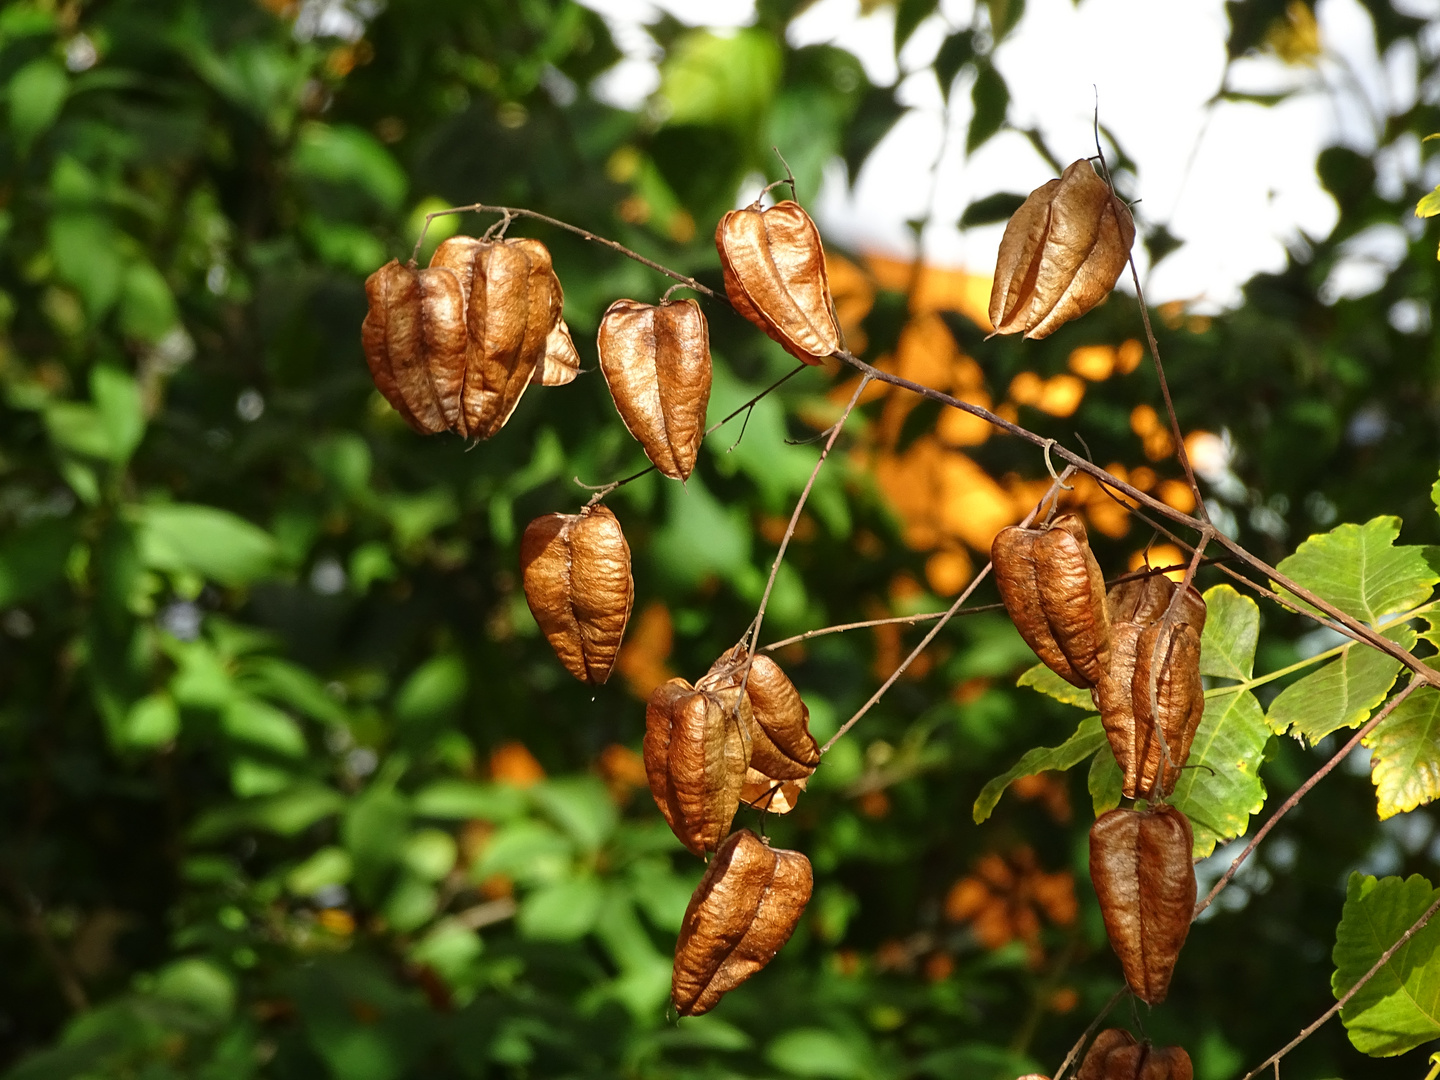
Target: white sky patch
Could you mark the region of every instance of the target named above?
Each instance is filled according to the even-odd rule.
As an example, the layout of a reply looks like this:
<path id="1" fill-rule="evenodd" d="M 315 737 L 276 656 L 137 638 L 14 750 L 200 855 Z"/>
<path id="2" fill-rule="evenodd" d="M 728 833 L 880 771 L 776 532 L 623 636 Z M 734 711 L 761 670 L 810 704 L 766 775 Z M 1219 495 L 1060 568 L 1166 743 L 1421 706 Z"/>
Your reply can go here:
<path id="1" fill-rule="evenodd" d="M 1314 172 L 1320 149 L 1338 143 L 1372 153 L 1386 115 L 1406 108 L 1416 99 L 1418 58 L 1414 45 L 1402 41 L 1378 57 L 1372 22 L 1357 0 L 1320 0 L 1315 9 L 1327 55 L 1314 67 L 1289 67 L 1268 56 L 1248 57 L 1231 68 L 1229 89 L 1251 93 L 1297 92 L 1276 106 L 1214 100 L 1225 72 L 1226 19 L 1222 0 L 1161 4 L 1145 0 L 1028 0 L 1025 16 L 994 56 L 1010 90 L 1009 121 L 1017 127 L 1038 127 L 1062 162 L 1093 154 L 1092 111 L 1098 90 L 1102 121 L 1136 163 L 1140 220 L 1163 223 L 1186 244 L 1151 270 L 1139 260 L 1151 302 L 1183 299 L 1208 312 L 1239 303 L 1241 285 L 1257 272 L 1281 270 L 1288 249 L 1330 234 L 1338 211 Z M 838 163 L 810 199 L 824 232 L 844 246 L 913 258 L 916 240 L 907 220 L 929 219 L 920 241 L 928 261 L 991 273 L 1003 225 L 960 230 L 955 224 L 969 202 L 997 191 L 1028 192 L 1054 175 L 1051 168 L 1018 131 L 1002 131 L 967 158 L 963 146 L 971 112 L 969 72 L 962 72 L 947 111 L 943 94 L 928 66 L 948 33 L 971 24 L 974 0 L 942 0 L 939 12 L 919 25 L 897 62 L 893 54 L 894 9 L 886 5 L 863 17 L 858 0 L 819 0 L 791 22 L 786 35 L 793 46 L 827 42 L 854 53 L 877 85 L 899 84 L 898 97 L 908 108 L 848 189 Z M 688 24 L 733 27 L 754 22 L 754 0 L 583 0 L 605 17 L 627 59 L 603 77 L 595 89 L 614 104 L 638 108 L 658 84 L 655 48 L 640 26 L 663 9 Z M 1419 145 L 1406 142 L 1379 162 L 1380 184 L 1398 190 L 1421 173 Z M 1334 283 L 1332 295 L 1353 295 L 1390 256 L 1366 250 L 1354 253 L 1366 266 Z M 1404 0 L 1419 13 L 1440 12 L 1440 0 Z"/>

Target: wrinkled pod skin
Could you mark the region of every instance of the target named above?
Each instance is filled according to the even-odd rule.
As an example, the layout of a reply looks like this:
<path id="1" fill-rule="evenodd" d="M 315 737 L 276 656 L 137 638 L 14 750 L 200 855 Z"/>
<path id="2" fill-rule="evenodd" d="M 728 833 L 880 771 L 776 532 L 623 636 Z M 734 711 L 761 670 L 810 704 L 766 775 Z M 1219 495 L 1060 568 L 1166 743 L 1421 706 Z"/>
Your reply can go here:
<path id="1" fill-rule="evenodd" d="M 1106 609 L 1103 576 L 1090 550 L 1083 523 L 1074 514 L 1064 514 L 1045 528 L 1006 527 L 997 534 L 991 548 L 993 568 L 1001 599 L 1022 637 L 1050 669 L 1078 688 L 1095 687 L 1106 668 L 1110 651 L 1110 627 Z"/>
<path id="2" fill-rule="evenodd" d="M 1109 742 L 1122 774 L 1122 793 L 1128 798 L 1150 799 L 1172 793 L 1186 762 L 1204 711 L 1203 687 L 1199 670 L 1200 642 L 1206 615 L 1205 602 L 1192 587 L 1180 597 L 1177 620 L 1167 627 L 1162 620 L 1176 588 L 1166 578 L 1144 578 L 1145 588 L 1134 588 L 1135 581 L 1114 588 L 1106 602 L 1112 616 L 1110 661 L 1094 693 Z M 1151 696 L 1152 673 L 1155 678 L 1155 696 Z M 1146 621 L 1130 621 L 1130 615 Z"/>
<path id="3" fill-rule="evenodd" d="M 809 712 L 794 685 L 775 661 L 763 652 L 754 654 L 747 679 L 744 674 L 745 646 L 737 646 L 720 657 L 696 686 L 705 689 L 739 688 L 743 681 L 751 709 L 752 754 L 750 763 L 753 768 L 777 780 L 796 780 L 805 778 L 813 773 L 820 760 L 818 745 L 809 730 Z"/>
<path id="4" fill-rule="evenodd" d="M 525 598 L 540 628 L 566 670 L 582 682 L 597 686 L 609 679 L 633 604 L 634 591 L 629 548 L 618 521 L 609 509 L 600 504 L 577 515 L 551 514 L 535 519 L 527 527 L 521 540 L 521 567 Z"/>
<path id="5" fill-rule="evenodd" d="M 763 968 L 789 939 L 812 893 L 813 876 L 809 860 L 800 852 L 771 848 L 746 828 L 729 836 L 715 853 L 687 907 L 676 947 L 672 976 L 672 1000 L 680 1016 L 697 1016 L 712 1009 L 724 994 Z"/>
<path id="6" fill-rule="evenodd" d="M 996 334 L 1023 333 L 1026 338 L 1042 339 L 1069 320 L 1080 317 L 1106 298 L 1126 265 L 1135 235 L 1133 217 L 1086 160 L 1078 159 L 1058 177 L 1033 191 L 1007 224 L 999 250 L 988 312 Z"/>
<path id="7" fill-rule="evenodd" d="M 1097 1035 L 1075 1076 L 1075 1080 L 1193 1080 L 1192 1063 L 1186 1051 L 1180 1046 L 1156 1047 L 1148 1042 L 1138 1043 L 1128 1032 L 1121 1029 L 1106 1029 Z"/>
<path id="8" fill-rule="evenodd" d="M 622 420 L 661 474 L 685 481 L 693 470 L 703 436 L 712 379 L 707 320 L 694 300 L 669 301 L 656 306 L 624 299 L 613 302 L 602 319 L 598 336 L 600 367 Z"/>
<path id="9" fill-rule="evenodd" d="M 762 211 L 757 204 L 726 213 L 718 223 L 715 240 L 721 261 L 726 294 L 734 308 L 796 358 L 813 365 L 843 348 L 842 336 L 834 311 L 820 236 L 814 222 L 798 204 L 788 199 Z"/>
<path id="10" fill-rule="evenodd" d="M 729 831 L 750 766 L 752 721 L 749 702 L 735 687 L 711 690 L 697 688 L 677 677 L 656 688 L 647 703 L 642 755 L 653 798 L 677 838 L 695 855 L 716 850 Z"/>
<path id="11" fill-rule="evenodd" d="M 1143 811 L 1116 809 L 1101 816 L 1090 830 L 1090 875 L 1099 900 L 1108 938 L 1131 990 L 1147 1004 L 1156 1004 L 1165 999 L 1178 956 L 1187 936 L 1196 901 L 1196 882 L 1192 865 L 1193 832 L 1186 816 L 1174 807 L 1162 804 Z"/>

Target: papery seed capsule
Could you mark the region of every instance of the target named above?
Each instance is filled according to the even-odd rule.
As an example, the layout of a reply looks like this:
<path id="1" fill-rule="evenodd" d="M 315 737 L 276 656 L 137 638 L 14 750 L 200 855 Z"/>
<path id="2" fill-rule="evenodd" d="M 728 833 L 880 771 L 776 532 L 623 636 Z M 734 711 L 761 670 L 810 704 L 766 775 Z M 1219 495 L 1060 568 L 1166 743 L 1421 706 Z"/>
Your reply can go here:
<path id="1" fill-rule="evenodd" d="M 998 254 L 988 313 L 997 334 L 1024 333 L 1026 338 L 1039 339 L 1099 304 L 1113 288 L 1128 259 L 1135 235 L 1134 218 L 1083 158 L 1068 166 L 1061 176 L 1035 189 L 1007 223 Z"/>
<path id="2" fill-rule="evenodd" d="M 716 849 L 728 832 L 737 808 L 749 765 L 751 720 L 749 702 L 734 688 L 704 691 L 676 677 L 658 687 L 647 702 L 643 758 L 652 795 L 674 834 L 695 855 Z"/>
<path id="3" fill-rule="evenodd" d="M 675 954 L 672 975 L 672 1000 L 681 1017 L 699 1015 L 712 1009 L 723 995 L 763 968 L 789 939 L 812 893 L 813 876 L 809 860 L 800 852 L 770 848 L 751 832 L 743 829 L 729 836 L 713 856 L 685 912 Z"/>
<path id="4" fill-rule="evenodd" d="M 602 504 L 573 515 L 551 514 L 535 519 L 527 527 L 521 541 L 521 565 L 525 598 L 540 628 L 566 669 L 580 681 L 598 685 L 609 679 L 631 610 L 634 592 L 629 549 L 617 518 Z"/>
<path id="5" fill-rule="evenodd" d="M 1178 956 L 1187 936 L 1196 900 L 1196 883 L 1192 864 L 1193 832 L 1186 816 L 1175 807 L 1163 804 L 1143 811 L 1116 809 L 1101 816 L 1090 830 L 1090 871 L 1111 945 L 1119 960 L 1131 991 L 1151 1005 L 1164 1000 Z"/>
<path id="6" fill-rule="evenodd" d="M 567 384 L 573 381 L 579 373 L 580 359 L 568 326 L 564 320 L 560 319 L 547 337 L 545 355 L 541 363 L 537 365 L 531 379 L 531 384 L 553 387 Z"/>
<path id="7" fill-rule="evenodd" d="M 1147 1042 L 1139 1043 L 1126 1031 L 1119 1029 L 1107 1029 L 1095 1037 L 1074 1080 L 1193 1080 L 1192 1064 L 1186 1051 L 1180 1046 L 1157 1047 Z"/>
<path id="8" fill-rule="evenodd" d="M 765 653 L 756 653 L 751 660 L 748 677 L 744 673 L 745 647 L 737 646 L 721 656 L 696 686 L 712 689 L 744 686 L 753 718 L 751 767 L 773 780 L 800 780 L 812 774 L 821 759 L 818 745 L 809 730 L 809 711 L 793 684 L 774 660 Z"/>
<path id="9" fill-rule="evenodd" d="M 1001 530 L 992 544 L 992 564 L 1001 597 L 1018 631 L 1045 664 L 1073 685 L 1086 688 L 1096 685 L 1107 665 L 1110 648 L 1110 632 L 1103 577 L 1090 550 L 1083 523 L 1074 514 L 1065 514 L 1046 527 L 1036 529 L 1013 526 Z"/>
<path id="10" fill-rule="evenodd" d="M 654 465 L 665 475 L 684 481 L 693 469 L 704 432 L 712 376 L 707 323 L 695 300 L 668 301 L 657 306 L 621 299 L 612 304 L 603 317 L 599 332 L 600 366 L 622 419 Z"/>
<path id="11" fill-rule="evenodd" d="M 716 244 L 720 255 L 727 297 L 737 311 L 797 358 L 813 365 L 844 347 L 832 301 L 821 241 L 815 224 L 798 203 L 786 200 L 762 211 L 757 204 L 724 214 L 716 229 Z"/>
<path id="12" fill-rule="evenodd" d="M 437 433 L 455 425 L 459 417 L 459 397 L 467 360 L 468 340 L 465 325 L 465 296 L 457 276 L 447 268 L 416 270 L 393 260 L 368 277 L 365 285 L 370 308 L 362 325 L 362 346 L 377 389 L 414 429 L 423 434 Z"/>
<path id="13" fill-rule="evenodd" d="M 761 812 L 782 815 L 790 813 L 797 805 L 800 794 L 804 792 L 808 784 L 808 778 L 785 781 L 764 774 L 752 766 L 747 772 L 740 794 L 740 801 Z"/>
<path id="14" fill-rule="evenodd" d="M 1132 622 L 1147 626 L 1161 619 L 1168 609 L 1178 586 L 1165 575 L 1156 573 L 1123 581 L 1111 587 L 1106 596 L 1106 608 L 1111 623 Z M 1179 620 L 1193 627 L 1197 635 L 1203 633 L 1206 616 L 1206 604 L 1194 587 L 1188 587 L 1180 602 Z"/>
<path id="15" fill-rule="evenodd" d="M 550 349 L 552 336 L 560 321 L 564 297 L 547 248 L 539 241 L 527 238 L 486 241 L 468 237 L 451 237 L 440 244 L 431 260 L 431 267 L 447 267 L 455 273 L 466 296 L 466 318 L 470 347 L 460 399 L 460 416 L 455 428 L 462 436 L 484 438 L 492 437 L 508 420 Z M 563 342 L 555 342 L 557 350 L 563 353 Z"/>

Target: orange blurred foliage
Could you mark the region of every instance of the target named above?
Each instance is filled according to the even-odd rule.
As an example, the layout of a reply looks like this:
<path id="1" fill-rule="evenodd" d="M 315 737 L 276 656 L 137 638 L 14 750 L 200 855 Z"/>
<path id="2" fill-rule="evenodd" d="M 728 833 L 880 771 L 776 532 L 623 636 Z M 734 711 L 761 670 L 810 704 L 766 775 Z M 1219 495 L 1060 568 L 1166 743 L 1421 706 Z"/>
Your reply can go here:
<path id="1" fill-rule="evenodd" d="M 629 691 L 642 700 L 647 700 L 655 688 L 675 675 L 666 662 L 671 654 L 673 643 L 673 627 L 668 608 L 660 601 L 651 601 L 632 622 L 616 661 L 616 669 L 625 680 Z"/>
<path id="2" fill-rule="evenodd" d="M 319 912 L 317 920 L 321 926 L 330 932 L 339 936 L 348 936 L 354 933 L 356 926 L 355 918 L 350 912 L 336 908 L 328 908 Z"/>
<path id="3" fill-rule="evenodd" d="M 926 561 L 925 570 L 927 582 L 936 593 L 942 596 L 955 596 L 972 580 L 974 572 L 971 559 L 965 550 L 957 547 L 944 549 L 935 553 Z"/>
<path id="4" fill-rule="evenodd" d="M 621 804 L 627 803 L 635 789 L 649 786 L 643 759 L 639 753 L 621 744 L 611 743 L 601 752 L 597 764 L 600 774 L 605 781 L 613 800 Z"/>
<path id="5" fill-rule="evenodd" d="M 1079 912 L 1070 871 L 1047 873 L 1041 870 L 1031 849 L 1022 845 L 1006 857 L 993 853 L 981 857 L 975 865 L 974 872 L 958 880 L 948 892 L 945 902 L 945 915 L 951 922 L 969 922 L 979 942 L 989 949 L 997 949 L 1018 938 L 1024 943 L 1030 965 L 1037 968 L 1045 957 L 1040 945 L 1041 915 L 1059 927 L 1073 924 Z"/>
<path id="6" fill-rule="evenodd" d="M 1133 553 L 1129 560 L 1129 568 L 1132 572 L 1149 567 L 1179 567 L 1166 572 L 1166 576 L 1177 583 L 1183 579 L 1189 559 L 1176 545 L 1169 543 L 1159 543 Z"/>
<path id="7" fill-rule="evenodd" d="M 1175 445 L 1168 426 L 1153 407 L 1147 404 L 1140 404 L 1132 412 L 1130 420 L 1132 431 L 1141 438 L 1145 454 L 1151 461 L 1159 461 L 1172 455 L 1175 451 Z"/>
<path id="8" fill-rule="evenodd" d="M 1038 801 L 1055 821 L 1061 824 L 1067 824 L 1073 815 L 1068 789 L 1057 773 L 1048 771 L 1018 778 L 1011 784 L 1011 790 L 1021 799 L 1027 801 Z"/>
<path id="9" fill-rule="evenodd" d="M 490 771 L 493 780 L 527 789 L 545 779 L 546 773 L 538 761 L 523 743 L 515 740 L 501 744 L 492 750 L 489 761 Z"/>
<path id="10" fill-rule="evenodd" d="M 825 256 L 826 270 L 836 314 L 847 349 L 858 355 L 865 351 L 868 341 L 862 327 L 863 320 L 873 308 L 875 293 L 875 283 L 860 266 L 843 256 L 827 252 Z"/>

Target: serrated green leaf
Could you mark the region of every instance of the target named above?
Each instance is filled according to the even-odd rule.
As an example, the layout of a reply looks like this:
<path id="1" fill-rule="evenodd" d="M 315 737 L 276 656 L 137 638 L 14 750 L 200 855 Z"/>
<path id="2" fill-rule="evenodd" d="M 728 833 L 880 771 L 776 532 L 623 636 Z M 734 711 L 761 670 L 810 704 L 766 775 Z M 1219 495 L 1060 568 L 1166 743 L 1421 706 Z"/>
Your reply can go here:
<path id="1" fill-rule="evenodd" d="M 1432 922 L 1415 934 L 1343 1007 L 1340 1015 L 1354 1047 L 1374 1057 L 1398 1055 L 1440 1036 L 1440 922 Z M 1332 988 L 1337 1000 L 1350 990 L 1440 895 L 1423 876 L 1376 878 L 1352 873 L 1332 956 L 1336 969 L 1332 977 Z"/>
<path id="2" fill-rule="evenodd" d="M 1065 704 L 1092 711 L 1096 706 L 1089 690 L 1074 686 L 1052 671 L 1042 663 L 1036 665 L 1024 671 L 1017 681 L 1017 686 L 1030 687 Z"/>
<path id="3" fill-rule="evenodd" d="M 1108 741 L 1093 756 L 1087 778 L 1087 788 L 1091 796 L 1093 809 L 1096 817 L 1119 806 L 1123 791 L 1123 776 Z"/>
<path id="4" fill-rule="evenodd" d="M 1250 816 L 1262 809 L 1267 792 L 1258 774 L 1271 733 L 1258 700 L 1247 690 L 1206 696 L 1204 713 L 1187 762 L 1172 796 L 1172 802 L 1190 818 L 1194 835 L 1194 855 L 1198 858 L 1210 855 L 1217 843 L 1245 834 Z"/>
<path id="5" fill-rule="evenodd" d="M 1290 733 L 1308 740 L 1312 745 L 1334 731 L 1362 724 L 1387 695 L 1400 669 L 1400 663 L 1367 645 L 1354 643 L 1343 650 L 1337 658 L 1283 690 L 1271 704 L 1267 717 L 1268 724 L 1276 734 Z M 1407 649 L 1413 647 L 1416 637 L 1414 630 L 1403 624 L 1386 631 L 1385 636 Z"/>
<path id="6" fill-rule="evenodd" d="M 1363 743 L 1373 750 L 1371 769 L 1377 792 L 1378 813 L 1381 820 L 1406 812 L 1440 797 L 1440 691 L 1428 686 L 1416 690 L 1373 730 Z"/>
<path id="7" fill-rule="evenodd" d="M 1068 740 L 1056 747 L 1043 747 L 1030 750 L 1009 770 L 988 782 L 982 789 L 973 806 L 973 818 L 978 825 L 990 816 L 1006 788 L 1018 778 L 1052 770 L 1065 771 L 1086 760 L 1107 741 L 1098 716 L 1091 716 L 1083 719 Z"/>
<path id="8" fill-rule="evenodd" d="M 1207 616 L 1201 643 L 1200 672 L 1204 675 L 1243 681 L 1252 678 L 1255 652 L 1258 640 L 1259 608 L 1253 600 L 1240 594 L 1229 585 L 1217 585 L 1203 594 L 1207 607 Z"/>
<path id="9" fill-rule="evenodd" d="M 1440 578 L 1426 557 L 1427 549 L 1420 546 L 1395 546 L 1401 523 L 1398 517 L 1381 515 L 1363 525 L 1343 524 L 1326 534 L 1312 536 L 1276 567 L 1285 575 L 1352 616 L 1376 626 L 1385 615 L 1414 608 L 1427 600 Z M 1314 610 L 1310 605 L 1277 586 L 1277 590 L 1300 610 Z"/>

